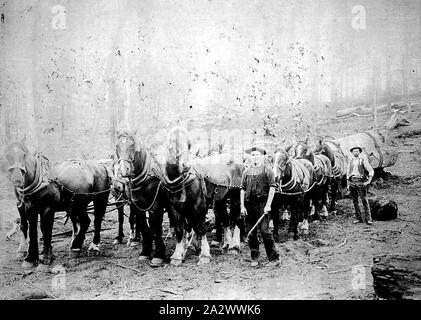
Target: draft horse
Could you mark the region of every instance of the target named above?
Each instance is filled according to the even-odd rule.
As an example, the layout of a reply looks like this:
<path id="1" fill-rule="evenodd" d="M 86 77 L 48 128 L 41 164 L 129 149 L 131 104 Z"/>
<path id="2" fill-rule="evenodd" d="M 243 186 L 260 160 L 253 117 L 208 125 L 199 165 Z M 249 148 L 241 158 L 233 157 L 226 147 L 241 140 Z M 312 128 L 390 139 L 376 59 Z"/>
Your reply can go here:
<path id="1" fill-rule="evenodd" d="M 94 238 L 88 250 L 99 251 L 100 233 L 102 221 L 106 208 L 110 191 L 109 184 L 109 178 L 106 168 L 95 161 L 82 161 L 70 160 L 51 165 L 48 159 L 39 153 L 31 154 L 23 142 L 16 142 L 11 144 L 4 150 L 8 164 L 8 176 L 14 187 L 21 224 L 20 228 L 22 232 L 21 241 L 17 253 L 25 253 L 26 247 L 29 228 L 29 246 L 22 266 L 26 268 L 32 267 L 39 262 L 43 265 L 50 265 L 53 260 L 51 241 L 55 211 L 66 211 L 73 224 L 73 236 L 70 249 L 73 252 L 80 252 L 90 223 L 87 211 L 88 204 L 93 200 L 94 208 Z M 43 236 L 43 259 L 39 261 L 37 226 L 38 222 L 38 215 L 40 215 L 41 229 Z"/>
<path id="2" fill-rule="evenodd" d="M 194 167 L 190 151 L 191 147 L 191 140 L 190 135 L 186 129 L 179 127 L 174 127 L 168 134 L 166 155 L 164 161 L 164 168 L 165 172 L 163 184 L 170 194 L 170 209 L 173 215 L 176 238 L 177 242 L 175 250 L 171 258 L 171 265 L 180 265 L 186 257 L 186 233 L 193 229 L 198 238 L 201 242 L 200 254 L 198 264 L 209 263 L 211 259 L 210 248 L 207 239 L 206 216 L 207 212 L 206 189 L 204 178 Z"/>
<path id="3" fill-rule="evenodd" d="M 289 206 L 291 211 L 291 216 L 289 226 L 289 232 L 293 232 L 293 240 L 299 239 L 298 225 L 302 222 L 301 229 L 308 229 L 308 219 L 310 211 L 311 190 L 314 185 L 314 171 L 312 163 L 308 160 L 304 159 L 294 159 L 290 157 L 288 153 L 291 146 L 285 149 L 280 149 L 275 153 L 274 166 L 275 179 L 278 184 L 278 189 L 276 195 L 277 198 L 276 203 L 279 205 Z M 276 211 L 278 209 L 276 205 L 271 209 Z M 275 233 L 279 230 L 274 230 Z"/>
<path id="4" fill-rule="evenodd" d="M 131 210 L 136 218 L 136 228 L 141 231 L 142 239 L 142 250 L 138 260 L 146 261 L 152 258 L 150 265 L 154 267 L 163 265 L 165 258 L 165 245 L 162 238 L 162 227 L 164 210 L 169 208 L 169 196 L 165 189 L 162 188 L 162 177 L 163 173 L 160 165 L 143 144 L 136 144 L 135 133 L 123 132 L 118 134 L 116 148 L 116 156 L 118 167 L 118 173 L 122 178 L 127 188 L 128 198 Z M 153 245 L 154 241 L 156 250 L 152 253 Z"/>
<path id="5" fill-rule="evenodd" d="M 346 188 L 347 183 L 346 179 L 347 159 L 340 147 L 336 144 L 332 142 L 327 141 L 319 140 L 316 146 L 315 150 L 315 154 L 322 154 L 329 158 L 332 166 L 332 176 L 330 183 L 330 193 L 331 201 L 329 209 L 330 212 L 336 212 L 336 206 L 337 192 L 339 191 L 340 195 L 343 196 L 344 189 Z"/>
<path id="6" fill-rule="evenodd" d="M 313 220 L 320 219 L 320 217 L 328 217 L 328 212 L 326 207 L 328 200 L 328 195 L 329 187 L 332 177 L 332 167 L 331 162 L 328 157 L 322 154 L 316 154 L 309 148 L 308 143 L 308 138 L 304 141 L 300 141 L 295 145 L 294 152 L 294 157 L 299 160 L 300 158 L 309 160 L 313 164 L 314 172 L 314 177 L 313 177 L 315 184 L 312 191 L 312 203 L 315 209 Z"/>

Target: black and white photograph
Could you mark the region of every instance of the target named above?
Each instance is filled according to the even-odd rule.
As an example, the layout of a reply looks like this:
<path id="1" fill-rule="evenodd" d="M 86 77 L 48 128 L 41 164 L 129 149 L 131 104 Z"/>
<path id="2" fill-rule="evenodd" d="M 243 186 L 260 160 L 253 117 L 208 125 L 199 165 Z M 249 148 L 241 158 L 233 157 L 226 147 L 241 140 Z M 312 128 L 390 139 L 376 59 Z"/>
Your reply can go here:
<path id="1" fill-rule="evenodd" d="M 421 300 L 421 0 L 95 0 L 0 0 L 0 300 L 137 300 L 150 301 L 151 315 L 184 317 L 229 315 L 266 316 L 265 300 Z"/>

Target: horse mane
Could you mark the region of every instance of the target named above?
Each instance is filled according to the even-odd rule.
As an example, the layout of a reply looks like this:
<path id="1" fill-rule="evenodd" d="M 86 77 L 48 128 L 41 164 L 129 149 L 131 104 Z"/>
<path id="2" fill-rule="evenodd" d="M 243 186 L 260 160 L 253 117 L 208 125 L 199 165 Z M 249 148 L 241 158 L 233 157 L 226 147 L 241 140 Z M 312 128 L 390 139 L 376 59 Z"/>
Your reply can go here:
<path id="1" fill-rule="evenodd" d="M 334 153 L 330 146 L 327 144 L 328 143 L 323 141 L 322 143 L 322 147 L 323 147 L 326 153 L 326 156 L 332 161 L 332 165 L 334 165 L 335 161 L 335 158 Z"/>

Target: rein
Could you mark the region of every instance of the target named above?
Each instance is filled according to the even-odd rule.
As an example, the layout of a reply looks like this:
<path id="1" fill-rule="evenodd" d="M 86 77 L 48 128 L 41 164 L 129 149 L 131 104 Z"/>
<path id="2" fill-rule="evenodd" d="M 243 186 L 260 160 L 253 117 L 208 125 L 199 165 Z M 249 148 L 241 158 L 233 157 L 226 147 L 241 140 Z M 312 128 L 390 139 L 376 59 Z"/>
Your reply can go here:
<path id="1" fill-rule="evenodd" d="M 126 181 L 118 180 L 118 182 L 122 183 L 127 186 L 128 192 L 128 198 L 127 202 L 134 205 L 138 210 L 143 211 L 147 211 L 151 209 L 154 205 L 158 196 L 162 181 L 158 176 L 151 174 L 152 169 L 151 168 L 151 164 L 148 156 L 145 161 L 145 165 L 141 173 L 135 177 L 130 176 L 128 179 L 128 184 Z M 136 192 L 140 190 L 145 186 L 146 186 L 150 179 L 150 177 L 155 177 L 160 180 L 158 185 L 153 199 L 150 205 L 146 208 L 141 208 L 135 203 L 140 201 L 133 198 L 133 192 Z M 123 161 L 129 163 L 133 173 L 134 171 L 134 167 L 133 160 L 121 158 L 117 160 L 117 164 Z"/>

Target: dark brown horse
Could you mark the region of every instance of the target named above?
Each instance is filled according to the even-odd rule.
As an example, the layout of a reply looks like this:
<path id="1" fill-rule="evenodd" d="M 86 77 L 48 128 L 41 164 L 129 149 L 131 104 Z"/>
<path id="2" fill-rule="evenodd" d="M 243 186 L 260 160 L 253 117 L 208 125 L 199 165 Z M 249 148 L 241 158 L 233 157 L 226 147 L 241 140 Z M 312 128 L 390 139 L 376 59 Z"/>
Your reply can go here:
<path id="1" fill-rule="evenodd" d="M 171 211 L 173 214 L 175 231 L 177 242 L 175 250 L 171 258 L 171 264 L 176 265 L 180 265 L 184 259 L 186 254 L 186 232 L 193 229 L 198 238 L 201 242 L 201 246 L 198 264 L 209 263 L 211 258 L 210 249 L 206 235 L 206 216 L 207 212 L 206 193 L 206 188 L 204 178 L 201 174 L 197 172 L 192 164 L 192 160 L 190 152 L 191 144 L 190 134 L 184 129 L 177 127 L 171 130 L 168 135 L 167 150 L 164 160 L 165 174 L 163 185 L 170 192 L 170 199 Z"/>
<path id="2" fill-rule="evenodd" d="M 169 208 L 169 195 L 162 186 L 162 181 L 163 172 L 160 165 L 147 149 L 141 144 L 135 142 L 134 133 L 124 132 L 118 135 L 118 141 L 116 145 L 116 152 L 118 168 L 118 173 L 124 180 L 128 195 L 131 210 L 136 218 L 136 228 L 142 233 L 142 250 L 138 260 L 148 260 L 152 255 L 153 243 L 155 243 L 155 249 L 151 263 L 151 266 L 162 266 L 165 259 L 165 246 L 162 237 L 162 226 L 164 210 Z"/>
<path id="3" fill-rule="evenodd" d="M 278 183 L 278 191 L 275 197 L 279 197 L 276 201 L 277 205 L 289 206 L 291 210 L 291 217 L 289 227 L 289 232 L 292 232 L 294 240 L 299 239 L 299 223 L 301 223 L 301 228 L 304 230 L 308 230 L 308 219 L 310 211 L 311 190 L 314 185 L 314 179 L 313 166 L 311 162 L 305 159 L 291 159 L 288 153 L 289 148 L 281 149 L 276 152 L 274 162 L 274 168 L 275 178 Z M 278 206 L 273 206 L 271 210 L 279 210 Z"/>
<path id="4" fill-rule="evenodd" d="M 46 157 L 39 154 L 31 154 L 23 143 L 12 143 L 6 148 L 5 153 L 9 166 L 8 170 L 10 179 L 13 185 L 18 202 L 17 206 L 21 219 L 21 231 L 25 240 L 27 236 L 29 227 L 29 248 L 22 267 L 32 267 L 39 261 L 37 227 L 39 214 L 41 218 L 41 230 L 43 234 L 43 258 L 42 263 L 47 265 L 51 263 L 53 259 L 51 243 L 54 215 L 58 211 L 67 211 L 73 224 L 73 237 L 70 250 L 76 252 L 81 251 L 87 229 L 90 223 L 87 211 L 88 204 L 93 200 L 94 206 L 94 238 L 88 250 L 99 251 L 101 225 L 107 204 L 109 193 L 109 177 L 104 166 L 95 161 L 63 161 L 57 164 L 51 165 Z M 18 250 L 22 249 L 22 244 Z"/>
<path id="5" fill-rule="evenodd" d="M 337 192 L 339 191 L 341 196 L 343 196 L 343 192 L 346 187 L 347 183 L 346 179 L 347 159 L 340 147 L 336 144 L 332 142 L 327 141 L 319 140 L 314 152 L 317 154 L 322 154 L 329 158 L 331 162 L 332 168 L 332 172 L 333 176 L 331 180 L 330 187 L 330 191 L 331 201 L 329 211 L 334 213 L 336 210 L 336 204 Z"/>
<path id="6" fill-rule="evenodd" d="M 328 212 L 326 207 L 328 200 L 328 194 L 330 182 L 331 178 L 333 177 L 332 172 L 332 167 L 331 162 L 328 157 L 321 154 L 315 155 L 313 151 L 308 147 L 308 139 L 305 141 L 299 141 L 294 148 L 294 155 L 297 160 L 301 158 L 309 160 L 313 164 L 314 170 L 314 180 L 315 184 L 312 191 L 312 203 L 315 209 L 313 219 L 320 219 L 320 216 L 324 217 L 328 217 Z"/>

